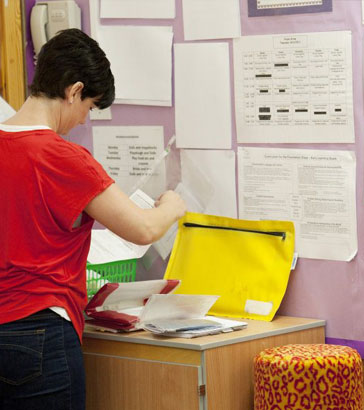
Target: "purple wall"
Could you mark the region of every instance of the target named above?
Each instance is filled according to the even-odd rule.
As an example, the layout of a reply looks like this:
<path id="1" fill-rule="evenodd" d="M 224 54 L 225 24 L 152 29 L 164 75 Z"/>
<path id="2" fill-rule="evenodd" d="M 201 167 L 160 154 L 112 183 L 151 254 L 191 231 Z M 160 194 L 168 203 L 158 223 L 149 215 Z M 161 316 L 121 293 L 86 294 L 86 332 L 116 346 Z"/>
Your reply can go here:
<path id="1" fill-rule="evenodd" d="M 355 150 L 357 157 L 357 201 L 358 253 L 352 262 L 339 262 L 319 260 L 299 259 L 296 270 L 292 272 L 287 292 L 279 312 L 279 314 L 327 319 L 327 335 L 336 341 L 343 339 L 352 344 L 356 341 L 364 341 L 364 323 L 360 322 L 364 311 L 364 260 L 363 237 L 364 233 L 363 220 L 363 143 L 364 139 L 363 128 L 362 65 L 362 50 L 363 28 L 361 22 L 361 2 L 357 0 L 333 0 L 333 13 L 247 18 L 247 0 L 241 0 L 241 18 L 243 35 L 340 30 L 351 30 L 353 34 L 353 83 L 356 144 L 280 144 L 279 147 L 350 150 Z M 112 110 L 113 121 L 96 121 L 97 125 L 163 125 L 165 129 L 165 140 L 174 134 L 174 108 L 113 105 Z M 182 17 L 182 0 L 176 0 L 177 16 L 175 20 L 166 22 L 155 20 L 148 21 L 144 20 L 121 21 L 120 24 L 174 24 L 174 42 L 183 42 Z M 91 121 L 71 133 L 70 139 L 92 149 Z M 163 275 L 165 264 L 158 260 L 149 272 L 139 269 L 138 274 L 139 279 L 158 278 Z M 89 33 L 89 19 L 88 0 L 77 0 L 83 12 L 83 30 Z M 234 113 L 233 115 L 233 149 L 237 148 Z M 32 74 L 32 59 L 28 57 L 28 70 Z M 27 15 L 34 0 L 27 1 Z M 232 55 L 231 41 L 229 41 L 230 49 Z M 232 82 L 232 99 L 234 98 Z"/>

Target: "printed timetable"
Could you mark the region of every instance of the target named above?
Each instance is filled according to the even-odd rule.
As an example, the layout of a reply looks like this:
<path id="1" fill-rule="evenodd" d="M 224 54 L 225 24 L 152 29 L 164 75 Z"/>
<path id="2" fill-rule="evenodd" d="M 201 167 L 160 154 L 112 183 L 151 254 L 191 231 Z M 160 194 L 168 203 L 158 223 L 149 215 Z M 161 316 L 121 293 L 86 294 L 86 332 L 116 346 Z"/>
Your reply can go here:
<path id="1" fill-rule="evenodd" d="M 238 142 L 276 143 L 281 142 L 306 143 L 339 142 L 354 142 L 351 35 L 349 31 L 253 36 L 245 36 L 234 40 L 234 57 L 235 99 Z"/>

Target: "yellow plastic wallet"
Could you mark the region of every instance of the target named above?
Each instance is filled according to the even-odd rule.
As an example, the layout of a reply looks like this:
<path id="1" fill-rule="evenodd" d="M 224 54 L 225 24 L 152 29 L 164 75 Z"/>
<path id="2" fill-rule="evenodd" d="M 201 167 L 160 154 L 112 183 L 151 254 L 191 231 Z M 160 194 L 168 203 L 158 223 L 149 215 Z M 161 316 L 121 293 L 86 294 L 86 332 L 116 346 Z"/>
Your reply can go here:
<path id="1" fill-rule="evenodd" d="M 200 294 L 221 295 L 208 313 L 212 315 L 263 320 L 268 321 L 272 320 L 281 303 L 286 290 L 294 254 L 294 226 L 292 222 L 282 221 L 255 221 L 243 220 L 193 213 L 188 213 L 179 222 L 179 228 L 164 279 L 181 279 L 181 284 L 176 293 L 183 294 Z"/>

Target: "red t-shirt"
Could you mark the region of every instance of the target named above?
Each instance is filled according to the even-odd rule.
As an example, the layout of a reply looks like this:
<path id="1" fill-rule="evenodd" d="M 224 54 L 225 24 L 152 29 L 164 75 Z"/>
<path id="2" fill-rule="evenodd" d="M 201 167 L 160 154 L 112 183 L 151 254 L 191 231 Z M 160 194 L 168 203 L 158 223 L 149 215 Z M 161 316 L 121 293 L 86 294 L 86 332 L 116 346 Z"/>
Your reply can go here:
<path id="1" fill-rule="evenodd" d="M 20 319 L 45 308 L 56 306 L 65 308 L 81 340 L 83 328 L 83 310 L 87 302 L 85 278 L 85 267 L 90 244 L 91 230 L 94 220 L 83 212 L 81 227 L 73 228 L 74 222 L 90 201 L 114 182 L 106 173 L 102 167 L 84 147 L 66 141 L 50 129 L 15 132 L 0 131 L 0 324 Z"/>

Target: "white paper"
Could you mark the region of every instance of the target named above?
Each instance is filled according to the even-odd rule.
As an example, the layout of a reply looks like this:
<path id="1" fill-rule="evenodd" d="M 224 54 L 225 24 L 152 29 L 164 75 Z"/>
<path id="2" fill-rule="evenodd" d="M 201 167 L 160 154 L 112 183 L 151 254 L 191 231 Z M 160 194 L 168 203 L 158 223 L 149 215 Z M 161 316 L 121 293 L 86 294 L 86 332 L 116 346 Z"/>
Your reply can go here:
<path id="1" fill-rule="evenodd" d="M 191 159 L 194 163 L 199 164 L 200 169 L 206 176 L 214 189 L 209 201 L 202 211 L 207 214 L 225 216 L 233 218 L 237 218 L 237 207 L 235 169 L 235 153 L 231 150 L 181 150 L 181 170 L 182 182 L 190 186 L 194 179 L 187 176 L 190 174 L 190 168 Z M 197 187 L 191 191 L 197 195 L 204 187 Z M 202 212 L 200 211 L 191 211 L 194 212 Z"/>
<path id="2" fill-rule="evenodd" d="M 149 168 L 145 174 L 137 180 L 136 184 L 132 186 L 131 193 L 139 189 L 144 189 L 148 184 L 151 178 L 158 172 L 161 167 L 164 169 L 165 165 L 165 159 L 169 154 L 171 150 L 171 146 L 175 143 L 175 136 L 172 136 L 169 140 L 165 148 L 159 156 L 155 157 L 155 159 L 149 164 Z"/>
<path id="3" fill-rule="evenodd" d="M 215 192 L 214 179 L 210 179 L 208 175 L 206 175 L 204 167 L 199 161 L 198 156 L 195 161 L 192 156 L 183 155 L 181 149 L 181 163 L 182 181 L 176 186 L 175 190 L 182 198 L 186 202 L 188 212 L 205 213 L 211 203 L 213 203 L 213 196 Z M 174 223 L 162 238 L 153 244 L 154 247 L 162 258 L 162 259 L 166 259 L 173 247 L 178 228 L 178 222 Z M 235 176 L 235 167 L 234 169 L 234 178 Z"/>
<path id="4" fill-rule="evenodd" d="M 230 89 L 229 48 L 227 43 L 195 43 L 191 44 L 175 44 L 175 113 L 177 148 L 196 148 L 227 149 L 231 148 L 231 112 Z"/>
<path id="5" fill-rule="evenodd" d="M 203 204 L 203 200 L 199 196 L 199 192 L 193 191 L 184 184 L 185 183 L 180 182 L 177 186 L 174 191 L 179 194 L 186 204 L 189 212 L 204 213 L 205 207 Z M 155 242 L 153 246 L 164 261 L 170 253 L 173 247 L 174 243 L 178 230 L 178 221 L 169 228 L 162 238 Z"/>
<path id="6" fill-rule="evenodd" d="M 172 44 L 173 36 L 172 27 L 166 26 L 131 26 L 97 25 L 97 39 L 108 57 L 115 80 L 116 102 L 130 104 L 172 106 Z"/>
<path id="7" fill-rule="evenodd" d="M 129 195 L 134 191 L 133 187 L 137 185 L 139 180 L 149 172 L 158 157 L 162 154 L 164 147 L 163 127 L 159 126 L 93 126 L 93 154 L 96 160 L 100 162 L 109 175 L 114 179 L 121 189 Z M 142 189 L 151 197 L 156 198 L 165 190 L 166 182 L 165 165 L 163 160 L 158 168 L 148 180 L 148 185 Z"/>
<path id="8" fill-rule="evenodd" d="M 156 334 L 171 337 L 176 337 L 191 338 L 214 334 L 230 332 L 236 330 L 247 328 L 247 323 L 245 322 L 219 318 L 212 316 L 205 316 L 200 319 L 163 320 L 156 320 L 150 323 L 146 323 L 142 326 L 144 329 Z"/>
<path id="9" fill-rule="evenodd" d="M 141 208 L 144 209 L 150 209 L 154 207 L 154 200 L 151 198 L 144 192 L 138 189 L 130 196 L 130 199 Z"/>
<path id="10" fill-rule="evenodd" d="M 138 245 L 123 239 L 109 230 L 107 229 L 92 229 L 90 249 L 87 260 L 92 264 L 97 264 L 125 260 L 141 258 L 149 248 L 151 244 L 145 245 Z M 143 209 L 149 209 L 154 207 L 154 201 L 143 192 L 138 190 L 129 197 L 138 206 Z"/>
<path id="11" fill-rule="evenodd" d="M 139 317 L 139 322 L 138 326 L 152 332 L 171 337 L 183 337 L 188 338 L 212 334 L 244 328 L 248 325 L 246 322 L 235 321 L 223 318 L 219 318 L 205 315 L 220 296 L 214 295 L 157 294 L 152 294 Z M 190 327 L 183 332 L 181 326 Z M 207 320 L 210 328 L 202 328 L 207 325 Z"/>
<path id="12" fill-rule="evenodd" d="M 175 18 L 175 0 L 100 0 L 100 18 L 144 18 L 167 19 L 171 19 Z"/>
<path id="13" fill-rule="evenodd" d="M 238 147 L 239 186 L 239 218 L 244 219 L 258 219 L 289 220 L 294 222 L 295 226 L 296 250 L 300 257 L 309 258 L 348 261 L 354 257 L 357 251 L 356 212 L 355 192 L 356 170 L 355 154 L 351 151 L 308 150 L 269 148 L 246 148 Z"/>
<path id="14" fill-rule="evenodd" d="M 123 313 L 131 315 L 139 316 L 144 308 L 145 300 L 153 294 L 158 294 L 167 286 L 167 280 L 161 279 L 159 280 L 153 280 L 119 283 L 117 289 L 110 293 L 103 302 L 102 305 L 97 308 L 97 311 L 115 310 L 119 313 Z"/>
<path id="15" fill-rule="evenodd" d="M 241 33 L 240 20 L 240 13 L 239 0 L 183 0 L 183 13 L 184 35 L 184 40 L 218 39 L 240 37 Z"/>
<path id="16" fill-rule="evenodd" d="M 6 120 L 15 114 L 16 112 L 4 99 L 0 97 L 0 123 Z"/>
<path id="17" fill-rule="evenodd" d="M 148 300 L 142 313 L 139 318 L 141 324 L 160 319 L 184 319 L 201 318 L 206 315 L 206 314 L 220 296 L 216 295 L 196 295 L 174 294 L 152 294 Z"/>
<path id="18" fill-rule="evenodd" d="M 177 235 L 178 227 L 178 223 L 174 223 L 167 231 L 162 238 L 152 244 L 154 248 L 162 259 L 165 260 L 168 256 L 172 250 L 176 235 Z"/>
<path id="19" fill-rule="evenodd" d="M 246 36 L 233 40 L 236 119 L 238 142 L 267 143 L 291 142 L 296 143 L 346 142 L 353 143 L 355 139 L 353 115 L 352 71 L 351 31 L 334 31 L 330 32 L 251 36 Z"/>
<path id="20" fill-rule="evenodd" d="M 91 244 L 87 260 L 92 264 L 98 264 L 124 260 L 134 259 L 142 257 L 148 249 L 150 245 L 137 245 L 124 240 L 107 229 L 92 229 Z"/>
<path id="21" fill-rule="evenodd" d="M 264 9 L 292 7 L 314 6 L 321 5 L 323 4 L 322 0 L 257 0 L 257 9 Z"/>
<path id="22" fill-rule="evenodd" d="M 101 110 L 101 109 L 94 108 L 89 114 L 90 120 L 110 120 L 112 119 L 111 108 L 109 107 L 107 108 Z"/>

